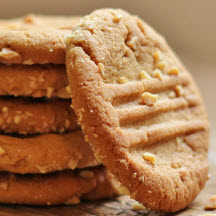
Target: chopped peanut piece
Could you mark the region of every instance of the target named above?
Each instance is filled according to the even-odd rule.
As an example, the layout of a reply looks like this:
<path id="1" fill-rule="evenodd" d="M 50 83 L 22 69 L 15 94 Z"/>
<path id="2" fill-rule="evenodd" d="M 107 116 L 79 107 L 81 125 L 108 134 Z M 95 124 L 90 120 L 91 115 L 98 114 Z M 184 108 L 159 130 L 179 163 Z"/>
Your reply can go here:
<path id="1" fill-rule="evenodd" d="M 103 76 L 105 73 L 105 68 L 104 64 L 100 63 L 99 62 L 98 66 L 101 73 Z"/>
<path id="2" fill-rule="evenodd" d="M 66 88 L 67 91 L 70 95 L 71 93 L 71 89 L 69 84 Z"/>
<path id="3" fill-rule="evenodd" d="M 134 50 L 138 49 L 137 48 L 137 45 L 136 45 L 138 38 L 136 36 L 134 37 L 129 41 L 127 43 L 128 46 Z"/>
<path id="4" fill-rule="evenodd" d="M 160 51 L 156 51 L 153 57 L 154 57 L 155 62 L 158 62 L 162 60 L 162 56 Z"/>
<path id="5" fill-rule="evenodd" d="M 139 79 L 141 80 L 146 79 L 151 79 L 151 77 L 146 71 L 142 70 L 139 75 Z"/>
<path id="6" fill-rule="evenodd" d="M 176 97 L 176 93 L 173 91 L 171 91 L 168 93 L 168 97 L 171 98 L 175 98 Z"/>
<path id="7" fill-rule="evenodd" d="M 166 62 L 162 61 L 160 62 L 158 62 L 156 66 L 158 69 L 163 70 L 166 68 L 167 64 Z"/>
<path id="8" fill-rule="evenodd" d="M 8 111 L 8 107 L 5 107 L 5 105 L 2 109 L 2 110 L 3 113 L 7 113 Z"/>
<path id="9" fill-rule="evenodd" d="M 15 124 L 19 124 L 21 120 L 21 117 L 17 115 L 17 116 L 14 117 L 14 122 Z"/>
<path id="10" fill-rule="evenodd" d="M 80 172 L 79 175 L 80 176 L 87 179 L 90 179 L 94 177 L 94 172 L 85 170 L 84 170 Z"/>
<path id="11" fill-rule="evenodd" d="M 179 72 L 178 68 L 174 67 L 172 67 L 167 73 L 167 74 L 172 75 L 178 75 L 179 73 Z"/>
<path id="12" fill-rule="evenodd" d="M 118 188 L 120 193 L 126 195 L 130 195 L 130 193 L 127 187 L 123 185 L 120 185 L 119 188 Z"/>
<path id="13" fill-rule="evenodd" d="M 54 90 L 54 88 L 50 87 L 48 87 L 47 90 L 47 97 L 50 98 L 52 97 Z"/>
<path id="14" fill-rule="evenodd" d="M 130 197 L 133 199 L 135 199 L 138 191 L 137 190 L 133 192 Z"/>
<path id="15" fill-rule="evenodd" d="M 80 202 L 80 201 L 79 197 L 75 196 L 74 196 L 70 198 L 64 202 L 64 204 L 69 205 L 75 204 L 79 204 Z"/>
<path id="16" fill-rule="evenodd" d="M 148 152 L 145 152 L 143 155 L 143 159 L 147 160 L 148 161 L 153 165 L 155 166 L 156 164 L 156 156 L 155 155 Z"/>
<path id="17" fill-rule="evenodd" d="M 139 210 L 144 210 L 147 208 L 142 205 L 143 204 L 137 203 L 133 203 L 132 206 L 133 210 L 136 210 L 134 211 Z"/>
<path id="18" fill-rule="evenodd" d="M 156 78 L 160 79 L 161 81 L 163 79 L 163 75 L 161 71 L 162 70 L 156 69 L 153 71 L 153 77 Z"/>
<path id="19" fill-rule="evenodd" d="M 205 206 L 205 210 L 212 210 L 216 209 L 216 195 L 212 195 L 208 200 Z"/>
<path id="20" fill-rule="evenodd" d="M 0 155 L 1 155 L 5 153 L 5 151 L 0 145 Z"/>
<path id="21" fill-rule="evenodd" d="M 119 22 L 122 16 L 123 15 L 119 14 L 118 15 L 113 17 L 113 21 L 115 22 Z"/>
<path id="22" fill-rule="evenodd" d="M 120 77 L 118 80 L 119 85 L 120 84 L 124 84 L 128 82 L 128 80 L 124 77 Z"/>
<path id="23" fill-rule="evenodd" d="M 179 97 L 184 95 L 184 90 L 183 86 L 179 85 L 178 84 L 175 88 L 176 95 Z"/>
<path id="24" fill-rule="evenodd" d="M 10 59 L 16 57 L 20 56 L 19 55 L 19 54 L 12 50 L 8 48 L 3 48 L 0 52 L 0 57 L 4 58 L 5 59 Z"/>
<path id="25" fill-rule="evenodd" d="M 147 92 L 146 92 L 142 94 L 142 103 L 147 105 L 151 105 L 155 103 L 157 101 L 158 97 L 158 95 L 149 93 Z"/>
<path id="26" fill-rule="evenodd" d="M 77 167 L 78 163 L 78 161 L 76 160 L 71 159 L 68 163 L 68 167 L 73 170 Z"/>

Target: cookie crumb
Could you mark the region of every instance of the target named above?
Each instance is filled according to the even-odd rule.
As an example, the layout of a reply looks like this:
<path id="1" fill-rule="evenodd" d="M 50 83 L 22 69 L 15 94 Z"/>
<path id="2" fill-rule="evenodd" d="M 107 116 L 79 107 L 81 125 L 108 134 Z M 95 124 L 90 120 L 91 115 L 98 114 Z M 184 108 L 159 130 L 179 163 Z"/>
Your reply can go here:
<path id="1" fill-rule="evenodd" d="M 70 95 L 71 93 L 71 89 L 69 84 L 66 88 L 67 91 Z"/>
<path id="2" fill-rule="evenodd" d="M 100 63 L 98 65 L 100 73 L 103 75 L 105 74 L 105 68 L 104 64 Z"/>
<path id="3" fill-rule="evenodd" d="M 84 170 L 80 172 L 79 175 L 80 176 L 87 179 L 90 179 L 94 177 L 94 172 L 86 170 Z"/>
<path id="4" fill-rule="evenodd" d="M 158 97 L 158 95 L 149 93 L 147 92 L 146 92 L 142 94 L 142 103 L 148 105 L 152 105 L 157 101 Z"/>
<path id="5" fill-rule="evenodd" d="M 7 113 L 8 111 L 8 107 L 4 106 L 2 109 L 3 114 L 4 113 Z"/>
<path id="6" fill-rule="evenodd" d="M 78 163 L 78 161 L 76 160 L 70 159 L 70 161 L 68 163 L 68 167 L 73 170 L 77 167 Z"/>
<path id="7" fill-rule="evenodd" d="M 53 51 L 52 47 L 50 50 L 49 48 L 49 52 L 53 52 Z"/>
<path id="8" fill-rule="evenodd" d="M 9 59 L 14 58 L 20 56 L 19 54 L 12 50 L 8 48 L 3 48 L 0 52 L 0 57 L 1 57 L 5 59 Z"/>
<path id="9" fill-rule="evenodd" d="M 167 73 L 167 74 L 172 75 L 178 75 L 179 73 L 179 72 L 178 68 L 174 67 L 172 67 Z"/>
<path id="10" fill-rule="evenodd" d="M 181 168 L 183 166 L 178 162 L 171 162 L 171 167 L 175 169 Z"/>
<path id="11" fill-rule="evenodd" d="M 7 191 L 8 187 L 8 183 L 6 182 L 1 182 L 0 185 L 1 189 L 2 189 L 6 191 Z"/>
<path id="12" fill-rule="evenodd" d="M 21 121 L 21 117 L 18 115 L 17 114 L 14 118 L 14 122 L 15 124 L 19 124 Z"/>
<path id="13" fill-rule="evenodd" d="M 141 70 L 140 75 L 139 73 L 139 78 L 140 80 L 147 79 L 151 79 L 152 78 L 145 70 Z"/>
<path id="14" fill-rule="evenodd" d="M 1 155 L 5 153 L 5 151 L 0 145 L 0 155 Z"/>
<path id="15" fill-rule="evenodd" d="M 156 156 L 155 155 L 148 152 L 145 152 L 143 155 L 143 159 L 147 160 L 148 161 L 153 165 L 155 166 L 156 164 Z"/>
<path id="16" fill-rule="evenodd" d="M 75 196 L 74 196 L 70 198 L 63 203 L 67 205 L 79 204 L 80 202 L 80 201 L 79 197 Z"/>
<path id="17" fill-rule="evenodd" d="M 145 207 L 141 204 L 137 202 L 138 203 L 133 203 L 132 206 L 133 210 L 137 211 L 140 210 L 144 210 L 147 208 Z"/>
<path id="18" fill-rule="evenodd" d="M 163 75 L 161 70 L 157 69 L 156 68 L 153 72 L 153 77 L 156 78 L 160 79 L 161 81 L 163 79 Z"/>
<path id="19" fill-rule="evenodd" d="M 183 86 L 179 85 L 178 84 L 175 88 L 176 95 L 179 97 L 182 96 L 184 96 L 184 90 Z"/>
<path id="20" fill-rule="evenodd" d="M 207 201 L 207 202 L 204 209 L 207 210 L 215 210 L 216 208 L 216 195 L 212 195 Z"/>
<path id="21" fill-rule="evenodd" d="M 128 82 L 128 81 L 129 80 L 124 77 L 120 77 L 118 80 L 119 85 L 120 84 L 124 84 Z"/>

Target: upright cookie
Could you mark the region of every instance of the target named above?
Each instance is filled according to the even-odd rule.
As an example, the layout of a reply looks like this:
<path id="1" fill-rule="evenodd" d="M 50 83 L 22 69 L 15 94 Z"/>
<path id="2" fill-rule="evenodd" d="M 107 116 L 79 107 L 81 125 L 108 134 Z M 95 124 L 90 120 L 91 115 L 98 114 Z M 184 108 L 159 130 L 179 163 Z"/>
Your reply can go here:
<path id="1" fill-rule="evenodd" d="M 23 98 L 10 98 L 0 97 L 0 132 L 8 133 L 27 134 L 39 134 L 57 132 L 61 133 L 71 131 L 79 127 L 78 126 L 76 120 L 76 116 L 74 112 L 70 107 L 70 101 L 61 99 L 55 100 L 50 100 Z"/>
<path id="2" fill-rule="evenodd" d="M 209 129 L 209 124 L 203 103 L 194 81 L 188 72 L 173 53 L 163 38 L 149 26 L 141 20 L 121 10 L 104 9 L 99 10 L 84 18 L 74 29 L 67 43 L 66 65 L 71 89 L 73 106 L 83 130 L 92 145 L 95 154 L 98 158 L 128 190 L 131 196 L 149 208 L 160 211 L 173 212 L 184 208 L 190 204 L 203 187 L 207 178 L 208 167 L 207 156 Z"/>
<path id="3" fill-rule="evenodd" d="M 0 95 L 3 96 L 9 96 L 7 95 L 13 96 L 36 97 L 43 97 L 52 98 L 56 97 L 63 98 L 69 98 L 70 96 L 66 90 L 66 86 L 68 86 L 68 82 L 66 74 L 65 65 L 55 65 L 51 64 L 39 65 L 8 65 L 0 64 Z"/>
<path id="4" fill-rule="evenodd" d="M 17 204 L 40 205 L 52 205 L 63 204 L 70 205 L 79 203 L 81 199 L 93 200 L 97 199 L 110 198 L 118 194 L 118 191 L 115 184 L 112 180 L 111 176 L 109 175 L 104 167 L 99 167 L 95 168 L 73 171 L 65 171 L 48 174 L 20 175 L 8 173 L 0 173 L 0 203 Z"/>
<path id="5" fill-rule="evenodd" d="M 28 64 L 28 65 L 40 63 L 39 64 L 53 63 L 56 64 L 65 64 L 65 40 L 67 35 L 71 33 L 71 30 L 74 26 L 80 19 L 79 17 L 69 17 L 47 16 L 28 15 L 24 17 L 17 19 L 13 19 L 8 21 L 0 20 L 0 62 L 5 63 Z"/>
<path id="6" fill-rule="evenodd" d="M 99 165 L 93 154 L 92 150 L 89 145 L 89 144 L 85 142 L 82 132 L 80 130 L 64 134 L 48 134 L 26 137 L 16 137 L 4 135 L 0 135 L 0 171 L 6 171 L 10 172 L 23 174 L 30 173 L 46 173 L 55 171 L 60 170 L 69 169 L 73 170 L 77 168 L 83 168 L 95 166 Z"/>

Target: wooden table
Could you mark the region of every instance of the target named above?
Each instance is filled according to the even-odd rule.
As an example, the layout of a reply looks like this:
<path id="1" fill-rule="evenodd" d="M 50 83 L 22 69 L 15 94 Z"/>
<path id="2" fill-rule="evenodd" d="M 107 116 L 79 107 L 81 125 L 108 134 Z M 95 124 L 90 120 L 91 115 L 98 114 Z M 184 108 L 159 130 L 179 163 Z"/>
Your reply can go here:
<path id="1" fill-rule="evenodd" d="M 149 216 L 178 215 L 185 216 L 196 216 L 208 214 L 216 214 L 216 210 L 212 211 L 204 211 L 204 206 L 207 200 L 211 195 L 216 194 L 216 102 L 215 98 L 216 90 L 216 66 L 211 63 L 205 64 L 201 61 L 195 61 L 185 57 L 184 61 L 188 67 L 193 73 L 202 91 L 203 96 L 206 103 L 210 118 L 212 127 L 211 134 L 210 149 L 209 153 L 210 163 L 210 172 L 212 176 L 210 180 L 206 184 L 205 188 L 188 208 L 180 212 L 172 214 L 160 214 L 155 212 L 147 211 L 149 210 L 135 211 L 133 210 L 131 205 L 134 201 L 130 199 L 126 196 L 122 196 L 117 198 L 113 200 L 107 200 L 95 202 L 88 202 L 80 204 L 76 206 L 41 207 L 16 206 L 4 205 L 0 205 L 0 216 L 91 216 L 96 215 L 100 216 L 109 215 L 117 215 L 121 216 L 125 215 L 134 216 L 140 215 Z"/>

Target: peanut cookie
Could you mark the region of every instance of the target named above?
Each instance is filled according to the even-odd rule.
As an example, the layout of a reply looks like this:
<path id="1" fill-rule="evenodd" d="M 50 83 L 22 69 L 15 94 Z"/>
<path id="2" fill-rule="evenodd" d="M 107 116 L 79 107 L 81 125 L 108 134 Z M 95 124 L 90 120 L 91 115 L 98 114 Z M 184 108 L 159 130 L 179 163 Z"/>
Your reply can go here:
<path id="1" fill-rule="evenodd" d="M 76 117 L 74 111 L 70 107 L 70 100 L 59 99 L 57 100 L 48 100 L 37 99 L 39 100 L 34 99 L 26 98 L 28 99 L 20 98 L 8 98 L 0 97 L 0 131 L 7 133 L 30 134 L 37 134 L 57 132 L 63 133 L 64 132 L 73 130 L 77 128 Z"/>
<path id="2" fill-rule="evenodd" d="M 0 95 L 24 96 L 31 97 L 43 97 L 52 98 L 56 97 L 63 98 L 69 98 L 70 96 L 66 90 L 66 86 L 68 86 L 68 82 L 65 69 L 65 65 L 55 65 L 51 64 L 41 65 L 8 65 L 0 64 Z"/>
<path id="3" fill-rule="evenodd" d="M 118 194 L 118 192 L 113 183 L 111 177 L 107 173 L 105 167 L 98 167 L 89 169 L 73 171 L 63 171 L 54 173 L 46 174 L 35 174 L 21 175 L 9 173 L 0 173 L 0 202 L 3 203 L 21 204 L 40 205 L 51 205 L 64 204 L 69 205 L 74 204 L 78 204 L 82 198 L 92 200 L 112 197 Z"/>
<path id="4" fill-rule="evenodd" d="M 104 9 L 97 11 L 86 17 L 76 26 L 67 42 L 66 61 L 67 71 L 71 88 L 73 107 L 84 132 L 87 136 L 97 157 L 126 188 L 132 197 L 147 207 L 158 211 L 173 212 L 184 208 L 191 203 L 203 187 L 207 179 L 208 164 L 207 157 L 209 125 L 202 99 L 191 76 L 171 50 L 164 39 L 149 26 L 140 19 L 121 10 Z"/>
<path id="5" fill-rule="evenodd" d="M 85 142 L 82 132 L 80 131 L 76 131 L 64 134 L 49 134 L 26 137 L 15 137 L 3 135 L 0 135 L 0 171 L 5 171 L 24 174 L 25 173 L 45 173 L 54 171 L 59 170 L 68 169 L 83 168 L 91 166 L 95 166 L 99 164 L 94 157 L 92 150 L 89 145 L 89 144 Z"/>
<path id="6" fill-rule="evenodd" d="M 38 63 L 43 64 L 47 63 L 64 64 L 65 62 L 65 40 L 67 35 L 71 33 L 71 30 L 74 26 L 80 19 L 79 17 L 68 17 L 48 16 L 28 15 L 24 17 L 17 19 L 13 19 L 8 21 L 2 20 L 0 22 L 0 62 L 3 63 L 31 64 L 36 64 Z"/>

